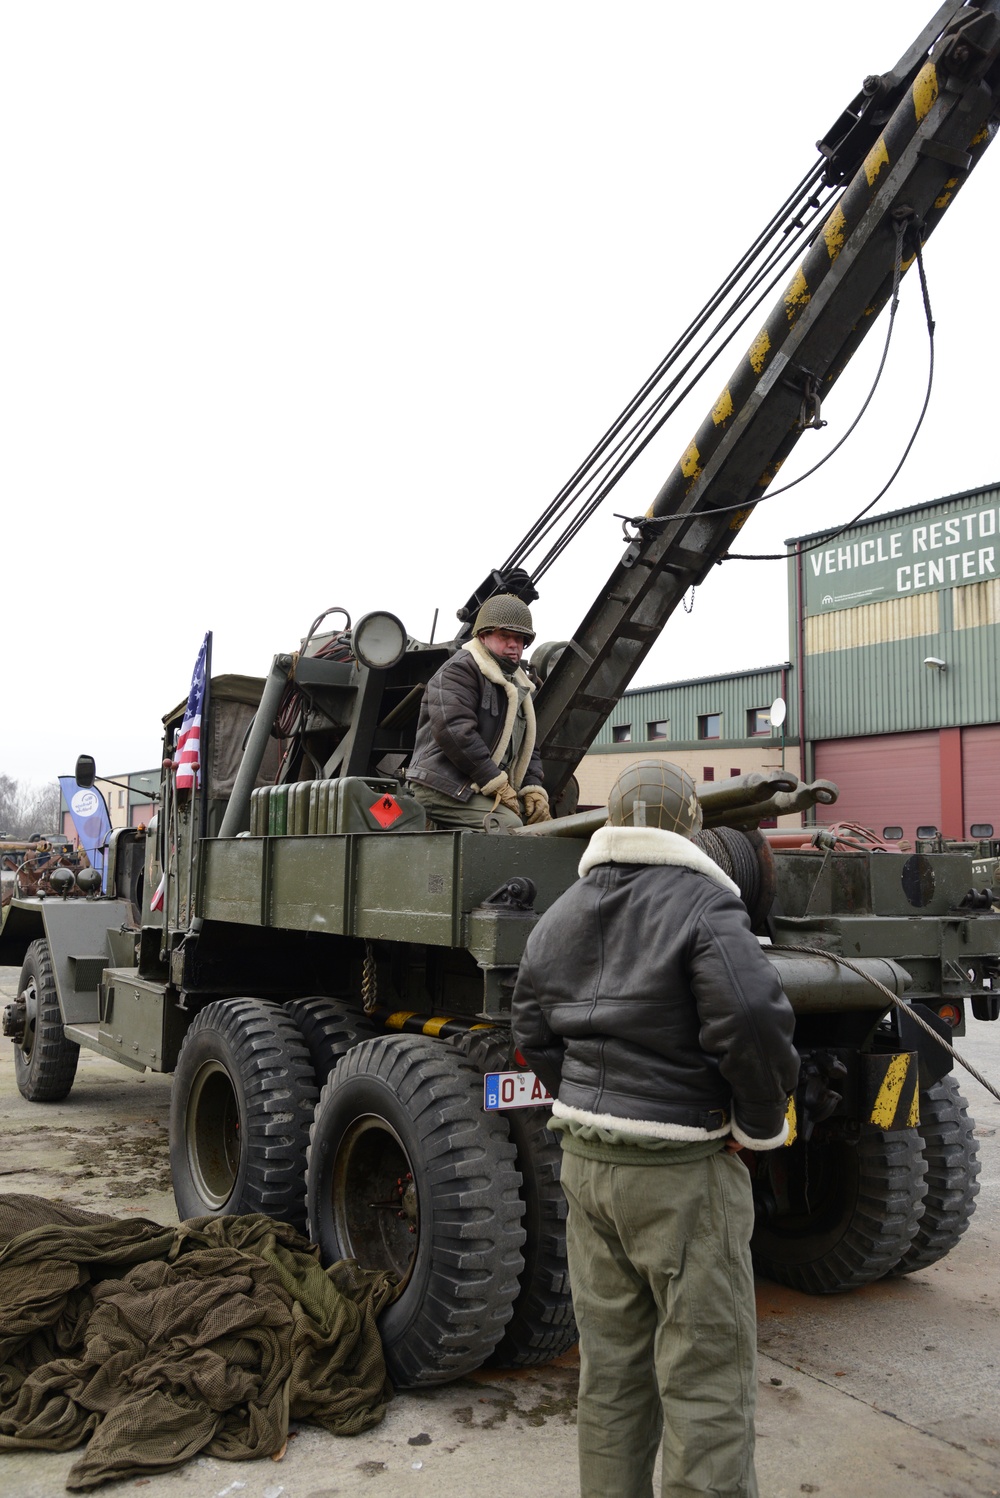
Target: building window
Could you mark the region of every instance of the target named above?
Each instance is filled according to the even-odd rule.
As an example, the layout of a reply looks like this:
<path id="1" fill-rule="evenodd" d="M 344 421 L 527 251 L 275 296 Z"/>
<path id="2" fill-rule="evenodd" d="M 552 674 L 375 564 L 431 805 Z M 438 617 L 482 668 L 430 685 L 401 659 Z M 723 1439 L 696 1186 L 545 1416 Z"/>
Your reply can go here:
<path id="1" fill-rule="evenodd" d="M 626 724 L 616 725 L 612 727 L 612 741 L 615 743 L 626 743 L 631 741 L 631 724 Z"/>
<path id="2" fill-rule="evenodd" d="M 758 708 L 748 710 L 747 733 L 749 737 L 770 735 L 772 729 L 770 713 L 770 708 Z"/>
<path id="3" fill-rule="evenodd" d="M 718 739 L 721 735 L 721 713 L 702 715 L 698 717 L 698 739 Z"/>
<path id="4" fill-rule="evenodd" d="M 703 767 L 702 781 L 706 782 L 710 782 L 714 781 L 715 775 L 714 767 L 710 766 Z"/>
<path id="5" fill-rule="evenodd" d="M 647 722 L 647 740 L 651 741 L 656 740 L 665 740 L 669 738 L 670 726 L 669 720 L 659 720 Z"/>
<path id="6" fill-rule="evenodd" d="M 119 788 L 117 795 L 117 805 L 119 809 L 124 808 L 125 804 L 125 791 L 120 789 Z"/>
<path id="7" fill-rule="evenodd" d="M 741 773 L 741 769 L 738 767 L 734 768 L 731 768 L 729 772 L 730 778 L 736 778 L 740 777 Z"/>

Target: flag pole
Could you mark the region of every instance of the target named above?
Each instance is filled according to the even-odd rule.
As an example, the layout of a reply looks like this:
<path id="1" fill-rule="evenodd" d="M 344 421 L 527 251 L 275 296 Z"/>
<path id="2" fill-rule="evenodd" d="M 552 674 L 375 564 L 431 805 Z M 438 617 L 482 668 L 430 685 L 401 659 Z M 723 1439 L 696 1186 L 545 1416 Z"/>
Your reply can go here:
<path id="1" fill-rule="evenodd" d="M 208 835 L 209 781 L 209 759 L 212 747 L 211 736 L 211 687 L 212 665 L 213 631 L 209 631 L 206 636 L 205 687 L 202 712 L 200 786 L 199 821 L 199 838 L 202 842 Z"/>

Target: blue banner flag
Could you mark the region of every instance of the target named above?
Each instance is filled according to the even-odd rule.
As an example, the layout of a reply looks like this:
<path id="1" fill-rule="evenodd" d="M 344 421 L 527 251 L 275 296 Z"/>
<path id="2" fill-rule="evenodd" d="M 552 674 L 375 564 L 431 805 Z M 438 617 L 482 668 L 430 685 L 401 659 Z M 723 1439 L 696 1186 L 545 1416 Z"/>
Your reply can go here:
<path id="1" fill-rule="evenodd" d="M 111 830 L 111 820 L 103 795 L 95 788 L 82 788 L 72 776 L 60 776 L 59 780 L 63 795 L 73 820 L 81 850 L 85 852 L 91 865 L 102 874 L 102 891 L 106 884 L 106 843 Z"/>

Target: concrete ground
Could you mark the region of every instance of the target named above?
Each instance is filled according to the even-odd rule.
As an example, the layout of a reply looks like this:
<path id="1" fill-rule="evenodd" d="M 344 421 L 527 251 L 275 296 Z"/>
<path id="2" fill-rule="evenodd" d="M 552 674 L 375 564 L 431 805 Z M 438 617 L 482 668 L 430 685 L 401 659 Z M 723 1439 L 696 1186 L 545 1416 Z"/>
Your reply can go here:
<path id="1" fill-rule="evenodd" d="M 810 1298 L 762 1281 L 758 1286 L 759 1346 L 758 1472 L 761 1498 L 822 1494 L 833 1498 L 999 1498 L 1000 1483 L 1000 1105 L 972 1079 L 960 1074 L 977 1123 L 983 1169 L 978 1210 L 958 1249 L 932 1269 L 839 1297 Z M 397 1396 L 382 1426 L 363 1436 L 341 1440 L 306 1424 L 294 1430 L 281 1460 L 233 1464 L 201 1459 L 167 1475 L 123 1481 L 117 1488 L 158 1498 L 354 1498 L 466 1498 L 483 1492 L 508 1498 L 570 1498 L 577 1492 L 574 1427 L 578 1364 L 571 1354 L 550 1367 L 517 1374 L 482 1373 L 430 1392 Z M 84 1051 L 74 1089 L 64 1104 L 27 1104 L 16 1091 L 11 1043 L 0 1040 L 0 1190 L 34 1194 L 120 1215 L 176 1222 L 166 1152 L 170 1080 L 132 1072 Z M 0 1453 L 0 1493 L 6 1498 L 50 1498 L 63 1492 L 71 1454 Z M 1000 1081 L 1000 1025 L 974 1024 L 958 1046 L 996 1086 Z M 0 968 L 0 995 L 16 993 L 17 971 Z"/>

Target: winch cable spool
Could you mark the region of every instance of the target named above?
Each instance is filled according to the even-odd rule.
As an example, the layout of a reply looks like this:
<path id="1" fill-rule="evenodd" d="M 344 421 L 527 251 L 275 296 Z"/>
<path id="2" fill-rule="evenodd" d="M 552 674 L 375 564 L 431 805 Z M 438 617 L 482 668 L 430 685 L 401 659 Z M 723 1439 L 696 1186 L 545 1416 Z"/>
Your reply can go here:
<path id="1" fill-rule="evenodd" d="M 735 829 L 720 827 L 700 832 L 691 839 L 737 884 L 743 902 L 748 908 L 757 902 L 760 890 L 760 871 L 756 857 L 743 833 Z"/>
<path id="2" fill-rule="evenodd" d="M 879 981 L 852 961 L 825 949 L 802 945 L 781 945 L 773 945 L 771 951 L 799 953 L 824 957 L 855 973 L 880 991 L 888 1001 L 921 1028 L 949 1053 L 954 1059 L 998 1101 L 1000 1101 L 1000 1091 L 984 1078 L 982 1074 L 908 1004 Z"/>
<path id="3" fill-rule="evenodd" d="M 700 831 L 691 840 L 729 876 L 737 886 L 755 929 L 766 916 L 774 899 L 775 883 L 773 856 L 766 839 L 756 830 L 748 831 L 722 826 Z"/>

